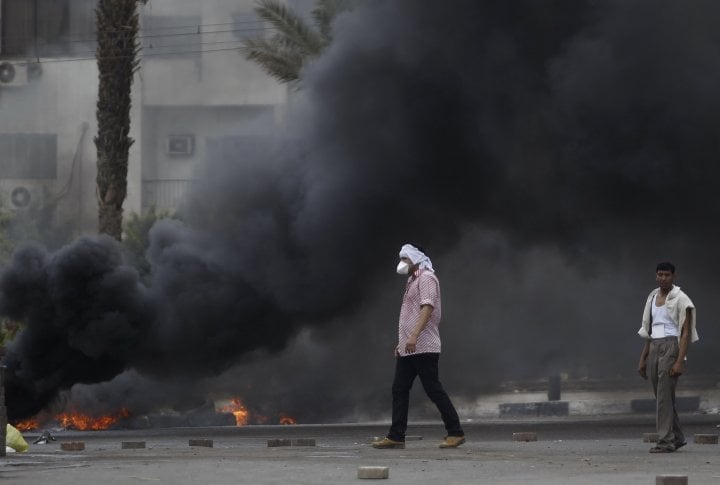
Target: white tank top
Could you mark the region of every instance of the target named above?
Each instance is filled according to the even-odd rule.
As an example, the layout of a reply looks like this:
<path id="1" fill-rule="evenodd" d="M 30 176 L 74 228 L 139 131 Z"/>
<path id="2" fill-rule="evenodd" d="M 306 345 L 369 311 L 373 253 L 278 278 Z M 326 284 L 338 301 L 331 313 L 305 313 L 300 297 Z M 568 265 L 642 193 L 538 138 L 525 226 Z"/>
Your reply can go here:
<path id="1" fill-rule="evenodd" d="M 656 294 L 651 302 L 652 314 L 652 330 L 651 335 L 652 339 L 655 339 L 667 337 L 678 337 L 679 335 L 678 329 L 670 316 L 665 305 L 658 307 L 656 304 Z"/>

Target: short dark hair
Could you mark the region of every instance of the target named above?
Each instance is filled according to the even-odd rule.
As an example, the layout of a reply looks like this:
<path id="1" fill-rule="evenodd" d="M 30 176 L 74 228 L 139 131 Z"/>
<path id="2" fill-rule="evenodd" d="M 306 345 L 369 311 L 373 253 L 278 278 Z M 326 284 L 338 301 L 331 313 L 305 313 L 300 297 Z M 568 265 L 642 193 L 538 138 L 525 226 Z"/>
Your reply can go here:
<path id="1" fill-rule="evenodd" d="M 674 264 L 668 261 L 658 263 L 656 268 L 656 272 L 661 271 L 670 271 L 673 275 L 675 272 L 675 268 Z"/>

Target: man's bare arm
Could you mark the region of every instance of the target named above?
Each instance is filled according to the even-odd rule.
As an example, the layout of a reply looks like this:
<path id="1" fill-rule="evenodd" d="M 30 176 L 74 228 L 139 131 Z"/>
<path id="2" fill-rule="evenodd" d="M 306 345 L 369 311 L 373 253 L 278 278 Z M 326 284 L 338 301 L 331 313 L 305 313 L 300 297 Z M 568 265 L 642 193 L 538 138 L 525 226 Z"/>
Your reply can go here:
<path id="1" fill-rule="evenodd" d="M 421 332 L 424 330 L 428 323 L 432 313 L 434 309 L 430 304 L 421 305 L 421 309 L 417 324 L 416 325 L 406 343 L 406 352 L 411 353 L 415 352 L 416 349 L 417 339 Z"/>
<path id="2" fill-rule="evenodd" d="M 670 376 L 681 376 L 684 372 L 684 365 L 690 341 L 692 309 L 688 308 L 679 343 L 679 351 L 677 359 L 670 371 Z"/>
<path id="3" fill-rule="evenodd" d="M 650 343 L 650 339 L 646 340 L 642 350 L 640 358 L 638 367 L 638 371 L 640 375 L 643 379 L 648 379 L 647 372 L 647 358 L 649 353 Z"/>

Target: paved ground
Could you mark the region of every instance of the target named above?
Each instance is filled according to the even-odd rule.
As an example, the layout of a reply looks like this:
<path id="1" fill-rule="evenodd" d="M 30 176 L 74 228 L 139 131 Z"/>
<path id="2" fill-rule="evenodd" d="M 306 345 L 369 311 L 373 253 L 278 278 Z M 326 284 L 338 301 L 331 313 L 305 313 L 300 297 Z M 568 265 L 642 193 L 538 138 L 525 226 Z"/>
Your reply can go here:
<path id="1" fill-rule="evenodd" d="M 642 434 L 654 431 L 653 416 L 503 420 L 463 424 L 469 441 L 459 449 L 443 450 L 436 447 L 443 435 L 441 425 L 433 423 L 412 426 L 408 433 L 424 439 L 407 441 L 406 450 L 374 450 L 367 444 L 372 437 L 384 434 L 388 425 L 317 425 L 155 429 L 140 431 L 57 432 L 58 442 L 47 445 L 32 445 L 29 452 L 0 458 L 0 483 L 104 484 L 163 483 L 182 484 L 278 484 L 365 483 L 357 479 L 357 467 L 374 465 L 390 467 L 390 480 L 380 483 L 413 484 L 467 484 L 472 483 L 505 484 L 654 484 L 657 474 L 687 474 L 690 484 L 720 484 L 720 448 L 716 445 L 692 444 L 692 435 L 696 433 L 718 433 L 720 417 L 709 415 L 682 415 L 690 444 L 674 454 L 648 454 L 650 444 L 642 442 Z M 276 438 L 314 438 L 318 446 L 269 448 L 266 440 Z M 62 452 L 59 443 L 63 441 L 85 441 L 87 450 L 81 452 Z M 536 431 L 539 442 L 512 442 L 512 432 Z M 121 441 L 146 440 L 147 449 L 122 450 Z M 190 438 L 213 439 L 214 448 L 188 447 Z"/>

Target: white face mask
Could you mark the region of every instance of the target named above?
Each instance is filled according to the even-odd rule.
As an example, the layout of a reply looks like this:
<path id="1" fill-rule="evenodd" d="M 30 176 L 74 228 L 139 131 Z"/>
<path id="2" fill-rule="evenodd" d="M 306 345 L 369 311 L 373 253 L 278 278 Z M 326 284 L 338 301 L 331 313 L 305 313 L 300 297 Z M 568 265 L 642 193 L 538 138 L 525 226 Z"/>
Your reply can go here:
<path id="1" fill-rule="evenodd" d="M 403 275 L 407 275 L 409 272 L 410 266 L 407 262 L 401 261 L 398 265 L 396 271 L 398 274 Z"/>

